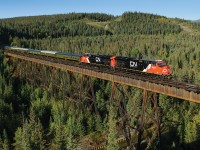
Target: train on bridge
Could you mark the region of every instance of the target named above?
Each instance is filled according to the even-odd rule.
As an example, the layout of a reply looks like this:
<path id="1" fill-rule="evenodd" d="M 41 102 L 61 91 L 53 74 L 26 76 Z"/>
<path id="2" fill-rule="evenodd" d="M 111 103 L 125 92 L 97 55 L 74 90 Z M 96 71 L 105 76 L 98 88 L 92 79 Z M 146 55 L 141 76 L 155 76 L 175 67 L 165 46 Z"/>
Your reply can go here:
<path id="1" fill-rule="evenodd" d="M 141 59 L 126 57 L 119 56 L 105 55 L 95 55 L 88 53 L 82 54 L 84 55 L 69 53 L 65 52 L 61 52 L 45 50 L 38 50 L 27 48 L 22 48 L 6 46 L 4 49 L 7 50 L 17 51 L 23 53 L 31 53 L 35 55 L 44 55 L 50 57 L 55 57 L 72 60 L 79 61 L 82 63 L 98 64 L 105 65 L 109 66 L 114 69 L 117 67 L 123 68 L 132 69 L 144 72 L 161 75 L 171 75 L 171 71 L 170 68 L 165 61 L 161 60 L 153 60 Z"/>

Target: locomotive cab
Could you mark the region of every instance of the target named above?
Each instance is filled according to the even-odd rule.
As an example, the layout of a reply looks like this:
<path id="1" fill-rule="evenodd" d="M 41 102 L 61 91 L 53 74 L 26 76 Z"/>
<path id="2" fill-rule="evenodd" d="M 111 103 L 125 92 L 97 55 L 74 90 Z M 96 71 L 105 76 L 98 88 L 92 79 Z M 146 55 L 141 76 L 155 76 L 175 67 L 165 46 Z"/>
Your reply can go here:
<path id="1" fill-rule="evenodd" d="M 157 62 L 157 64 L 156 64 L 159 69 L 160 69 L 162 75 L 167 75 L 171 74 L 170 67 L 165 63 L 167 62 L 162 61 L 161 62 Z"/>
<path id="2" fill-rule="evenodd" d="M 158 61 L 153 61 L 149 64 L 146 72 L 151 73 L 162 75 L 167 75 L 171 74 L 170 67 L 165 63 L 167 62 L 160 60 L 156 60 Z"/>

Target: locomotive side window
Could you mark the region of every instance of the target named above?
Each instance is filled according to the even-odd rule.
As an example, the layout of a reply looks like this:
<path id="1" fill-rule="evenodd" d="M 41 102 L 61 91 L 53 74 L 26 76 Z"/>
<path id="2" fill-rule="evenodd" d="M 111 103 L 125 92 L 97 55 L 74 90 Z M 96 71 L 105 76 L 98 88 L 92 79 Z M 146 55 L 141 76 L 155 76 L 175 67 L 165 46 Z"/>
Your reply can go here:
<path id="1" fill-rule="evenodd" d="M 89 53 L 85 53 L 84 56 L 86 56 L 90 57 L 92 55 Z"/>
<path id="2" fill-rule="evenodd" d="M 152 62 L 152 64 L 151 62 L 152 66 L 156 66 L 156 62 Z"/>
<path id="3" fill-rule="evenodd" d="M 163 67 L 167 65 L 165 62 L 160 62 L 162 63 L 157 63 L 159 67 Z"/>

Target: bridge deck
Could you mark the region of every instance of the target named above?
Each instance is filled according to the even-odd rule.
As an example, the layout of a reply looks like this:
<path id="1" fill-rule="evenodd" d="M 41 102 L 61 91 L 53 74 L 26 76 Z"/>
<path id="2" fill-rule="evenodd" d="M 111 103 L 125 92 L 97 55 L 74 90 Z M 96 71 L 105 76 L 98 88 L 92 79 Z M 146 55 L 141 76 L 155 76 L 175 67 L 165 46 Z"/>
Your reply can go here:
<path id="1" fill-rule="evenodd" d="M 159 93 L 170 96 L 182 99 L 189 101 L 200 103 L 200 93 L 198 93 L 191 91 L 186 90 L 176 85 L 175 87 L 173 86 L 160 84 L 159 82 L 157 83 L 154 82 L 154 83 L 133 78 L 114 73 L 115 72 L 109 71 L 103 72 L 85 68 L 81 68 L 80 66 L 76 66 L 65 64 L 58 63 L 46 60 L 30 57 L 20 55 L 7 52 L 5 52 L 5 55 L 16 58 L 21 59 L 28 61 L 45 65 L 58 68 L 60 69 L 69 71 L 85 75 L 106 80 L 112 81 L 117 83 L 124 84 L 130 86 L 135 87 L 154 92 Z M 182 84 L 180 81 L 180 85 Z"/>

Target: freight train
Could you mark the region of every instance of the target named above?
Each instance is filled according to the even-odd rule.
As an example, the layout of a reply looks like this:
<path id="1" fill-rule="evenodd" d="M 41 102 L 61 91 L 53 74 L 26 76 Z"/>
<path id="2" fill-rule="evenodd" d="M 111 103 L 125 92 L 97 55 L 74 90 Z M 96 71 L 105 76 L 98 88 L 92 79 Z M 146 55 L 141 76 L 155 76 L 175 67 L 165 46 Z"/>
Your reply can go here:
<path id="1" fill-rule="evenodd" d="M 38 50 L 26 48 L 9 47 L 7 46 L 3 49 L 7 50 L 18 51 L 24 53 L 30 53 L 43 55 L 52 57 L 56 57 L 65 59 L 69 59 L 77 61 L 80 61 L 81 63 L 96 64 L 106 65 L 109 66 L 114 69 L 117 68 L 123 68 L 132 69 L 144 72 L 156 74 L 161 75 L 171 75 L 171 71 L 169 66 L 167 65 L 165 61 L 161 60 L 153 60 L 141 59 L 126 57 L 119 56 L 105 55 L 95 55 L 88 53 L 82 54 L 84 55 L 70 53 L 53 51 L 45 50 Z"/>

